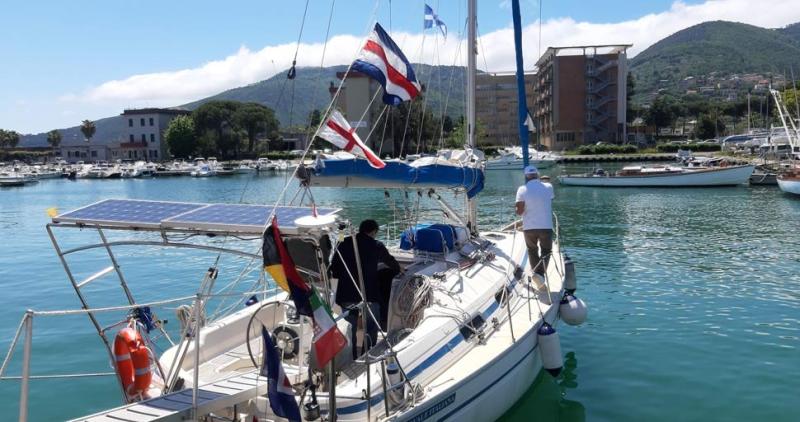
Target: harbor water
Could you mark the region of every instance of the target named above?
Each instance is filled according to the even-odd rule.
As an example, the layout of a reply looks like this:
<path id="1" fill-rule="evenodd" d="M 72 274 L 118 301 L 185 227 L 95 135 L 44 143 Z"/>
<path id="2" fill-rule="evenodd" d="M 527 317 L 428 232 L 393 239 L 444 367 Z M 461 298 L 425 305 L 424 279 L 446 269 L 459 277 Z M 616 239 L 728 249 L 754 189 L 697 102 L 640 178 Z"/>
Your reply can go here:
<path id="1" fill-rule="evenodd" d="M 578 327 L 558 324 L 566 368 L 557 379 L 543 373 L 520 401 L 502 417 L 506 421 L 800 421 L 800 270 L 800 199 L 784 195 L 775 187 L 748 187 L 677 189 L 606 189 L 556 186 L 554 208 L 560 223 L 563 247 L 577 263 L 578 295 L 589 304 L 589 321 Z M 229 177 L 114 180 L 46 180 L 34 185 L 0 190 L 0 350 L 6 351 L 25 310 L 77 309 L 80 305 L 51 246 L 45 227 L 48 207 L 65 211 L 109 197 L 200 202 L 272 203 L 285 183 L 285 176 L 238 175 Z M 32 369 L 33 375 L 109 371 L 108 356 L 85 315 L 35 318 Z M 193 294 L 216 254 L 127 247 L 119 251 L 120 264 L 138 301 Z M 30 420 L 51 421 L 75 417 L 121 404 L 115 378 L 96 377 L 83 379 L 32 380 Z M 387 201 L 381 190 L 316 189 L 313 194 L 320 205 L 342 207 L 346 217 L 356 221 L 368 217 L 387 223 L 407 199 L 397 192 Z M 512 220 L 515 188 L 522 182 L 521 171 L 491 171 L 480 199 L 480 220 L 482 227 L 497 227 Z M 0 386 L 0 420 L 16 420 L 20 381 L 1 381 Z M 93 306 L 121 303 L 120 289 L 111 276 L 92 284 L 93 297 L 102 297 Z M 249 261 L 225 257 L 220 262 L 220 283 L 234 279 Z M 72 261 L 79 279 L 110 264 L 91 254 L 83 261 Z M 98 241 L 96 233 L 60 230 L 58 240 L 76 247 L 79 241 Z M 19 346 L 8 375 L 19 375 L 21 350 Z M 176 326 L 171 310 L 162 310 L 160 316 Z"/>

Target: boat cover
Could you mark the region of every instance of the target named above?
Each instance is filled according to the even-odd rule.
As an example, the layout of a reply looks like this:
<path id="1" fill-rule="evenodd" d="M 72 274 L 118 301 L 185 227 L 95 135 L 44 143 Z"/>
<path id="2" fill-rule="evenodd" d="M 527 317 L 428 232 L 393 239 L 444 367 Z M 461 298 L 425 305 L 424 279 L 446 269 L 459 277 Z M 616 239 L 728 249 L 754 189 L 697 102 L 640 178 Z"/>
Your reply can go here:
<path id="1" fill-rule="evenodd" d="M 468 197 L 472 198 L 483 189 L 485 176 L 482 168 L 465 165 L 427 164 L 417 166 L 400 161 L 386 161 L 386 166 L 382 169 L 373 168 L 364 159 L 319 159 L 313 168 L 315 178 L 346 178 L 348 186 L 397 188 L 412 187 L 441 187 L 466 190 Z M 367 179 L 370 183 L 358 183 Z M 319 185 L 327 185 L 323 182 Z"/>

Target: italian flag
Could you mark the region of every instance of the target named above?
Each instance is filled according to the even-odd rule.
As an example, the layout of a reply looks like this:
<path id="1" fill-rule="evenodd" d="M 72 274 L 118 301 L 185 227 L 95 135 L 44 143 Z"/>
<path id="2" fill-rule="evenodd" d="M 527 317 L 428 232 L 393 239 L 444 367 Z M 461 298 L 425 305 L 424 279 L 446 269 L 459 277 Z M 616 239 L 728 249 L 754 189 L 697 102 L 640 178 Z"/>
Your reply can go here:
<path id="1" fill-rule="evenodd" d="M 346 343 L 346 339 L 340 331 L 335 323 L 330 310 L 326 303 L 321 299 L 316 289 L 312 288 L 312 293 L 310 296 L 310 301 L 313 312 L 314 330 L 313 343 L 316 355 L 317 363 L 320 368 L 324 367 L 337 353 L 345 347 Z"/>

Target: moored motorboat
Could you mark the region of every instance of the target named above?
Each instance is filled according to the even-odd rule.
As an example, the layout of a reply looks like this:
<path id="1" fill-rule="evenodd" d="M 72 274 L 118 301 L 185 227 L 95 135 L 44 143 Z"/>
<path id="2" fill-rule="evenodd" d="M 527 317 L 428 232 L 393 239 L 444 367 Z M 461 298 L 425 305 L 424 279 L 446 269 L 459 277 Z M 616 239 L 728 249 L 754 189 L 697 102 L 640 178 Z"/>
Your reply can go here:
<path id="1" fill-rule="evenodd" d="M 37 183 L 39 180 L 35 175 L 27 173 L 15 172 L 5 172 L 0 174 L 0 186 L 5 187 L 22 186 L 30 184 Z"/>
<path id="2" fill-rule="evenodd" d="M 486 170 L 522 170 L 524 165 L 522 149 L 519 147 L 506 147 L 500 152 L 499 156 L 493 158 L 487 159 L 485 166 Z M 529 154 L 529 163 L 543 169 L 554 166 L 561 158 L 553 153 L 537 151 L 532 149 Z"/>
<path id="3" fill-rule="evenodd" d="M 777 176 L 777 183 L 780 189 L 784 192 L 796 195 L 800 195 L 800 167 L 795 166 L 783 173 Z"/>
<path id="4" fill-rule="evenodd" d="M 754 165 L 740 165 L 736 166 L 701 168 L 695 169 L 673 166 L 628 166 L 613 174 L 598 169 L 589 173 L 573 175 L 562 175 L 558 177 L 559 183 L 563 185 L 607 187 L 691 187 L 714 186 L 733 186 L 747 183 L 751 174 L 753 173 Z"/>

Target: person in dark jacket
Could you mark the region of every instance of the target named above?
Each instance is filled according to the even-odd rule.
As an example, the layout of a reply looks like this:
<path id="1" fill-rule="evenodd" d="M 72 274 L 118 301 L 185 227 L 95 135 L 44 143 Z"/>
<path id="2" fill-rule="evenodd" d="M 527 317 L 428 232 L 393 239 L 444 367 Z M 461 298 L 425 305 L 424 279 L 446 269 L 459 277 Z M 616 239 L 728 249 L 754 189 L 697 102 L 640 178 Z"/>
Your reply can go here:
<path id="1" fill-rule="evenodd" d="M 388 307 L 388 302 L 382 293 L 386 288 L 381 286 L 381 281 L 391 283 L 392 278 L 401 271 L 400 265 L 381 242 L 375 239 L 379 229 L 378 223 L 374 220 L 369 219 L 361 222 L 356 236 L 367 305 L 376 319 L 381 319 L 381 307 Z M 336 295 L 336 303 L 350 312 L 345 318 L 351 325 L 351 334 L 352 343 L 355 347 L 358 317 L 360 313 L 360 303 L 362 299 L 359 293 L 360 285 L 353 241 L 353 235 L 344 239 L 338 246 L 331 264 L 331 274 L 338 279 Z M 366 352 L 370 346 L 376 343 L 378 326 L 372 316 L 367 315 L 365 319 L 366 332 L 362 353 Z M 392 272 L 392 276 L 388 277 L 383 269 L 379 275 L 379 264 Z M 357 348 L 353 347 L 354 359 L 357 358 Z"/>

